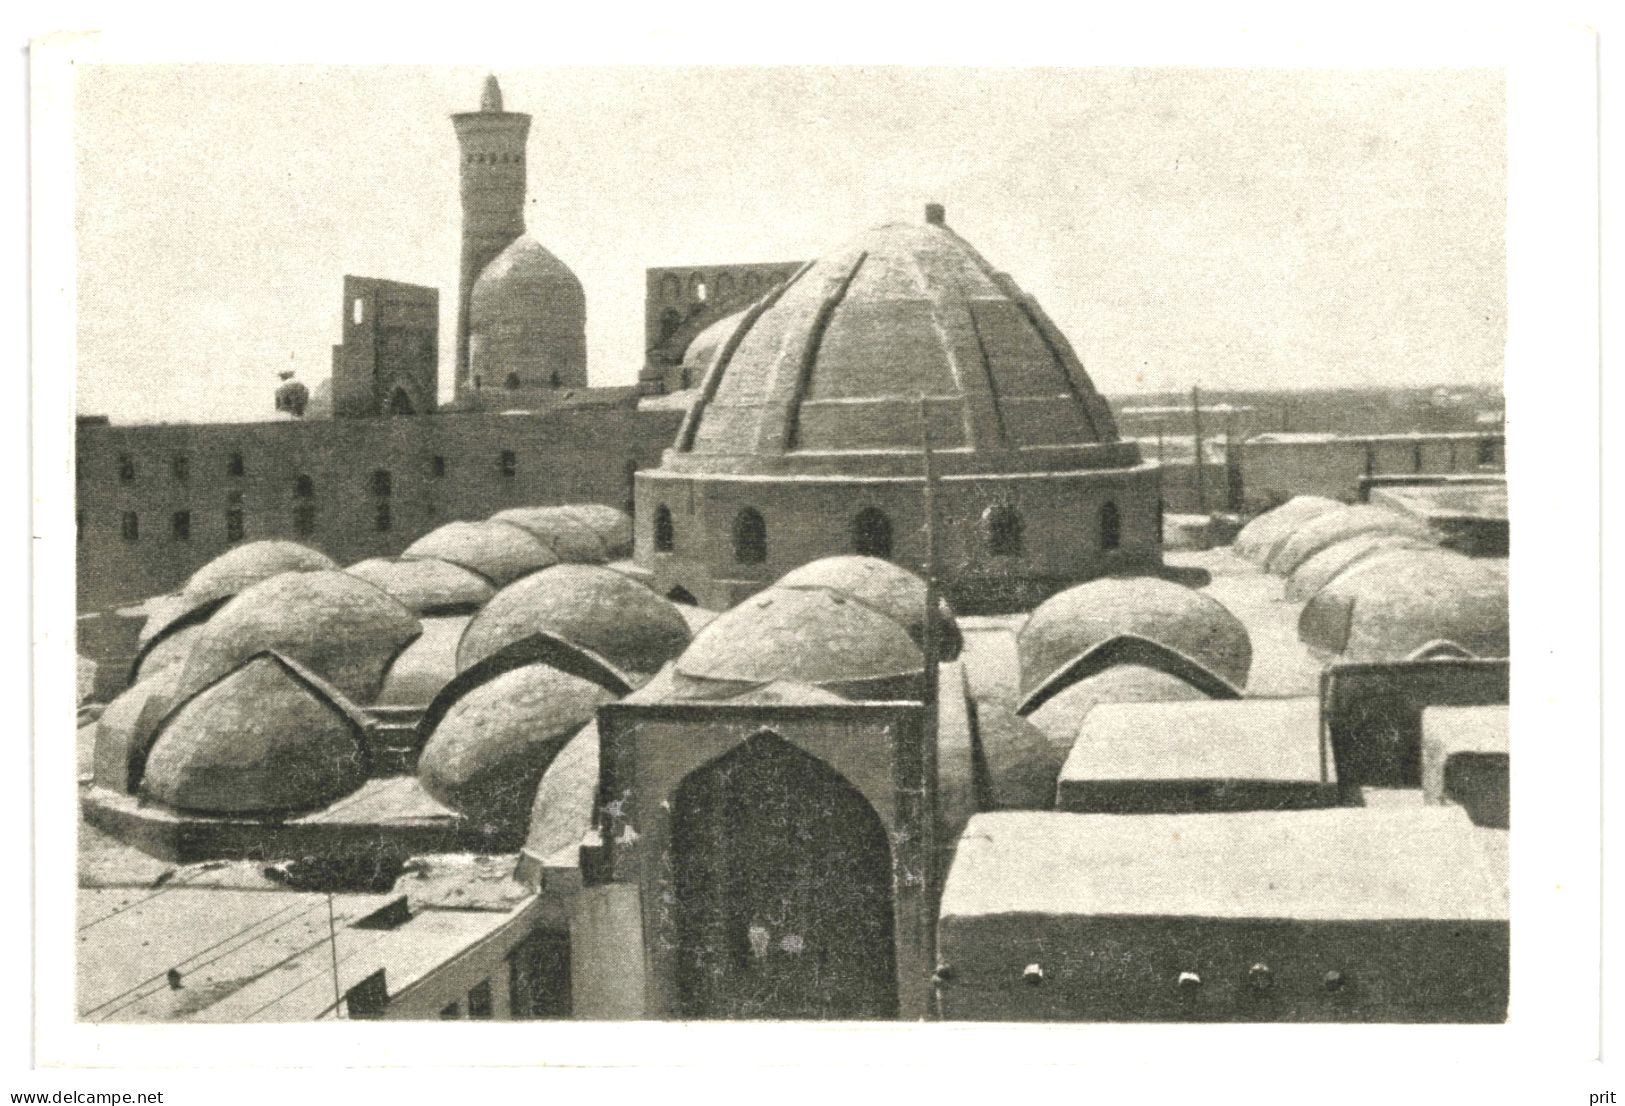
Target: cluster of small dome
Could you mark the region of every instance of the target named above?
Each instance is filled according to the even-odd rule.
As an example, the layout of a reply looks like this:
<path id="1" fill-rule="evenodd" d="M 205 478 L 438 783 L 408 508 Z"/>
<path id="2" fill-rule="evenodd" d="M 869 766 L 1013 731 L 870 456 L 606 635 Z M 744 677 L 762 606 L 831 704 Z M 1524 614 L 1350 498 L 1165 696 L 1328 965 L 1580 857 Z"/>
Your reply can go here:
<path id="1" fill-rule="evenodd" d="M 449 523 L 414 543 L 400 558 L 373 558 L 343 570 L 317 550 L 286 541 L 257 541 L 238 546 L 198 570 L 178 593 L 150 601 L 128 688 L 103 711 L 95 734 L 95 784 L 201 814 L 286 814 L 319 808 L 355 790 L 368 776 L 369 707 L 425 709 L 459 676 L 464 638 L 477 612 L 542 572 L 562 576 L 555 590 L 603 598 L 616 586 L 649 595 L 643 587 L 602 565 L 630 551 L 631 519 L 611 507 L 579 506 L 513 510 L 489 521 Z M 580 629 L 574 623 L 559 630 L 568 642 Z M 602 640 L 588 637 L 582 648 L 603 648 Z"/>
<path id="2" fill-rule="evenodd" d="M 1299 619 L 1299 637 L 1317 658 L 1356 661 L 1393 661 L 1442 653 L 1482 657 L 1505 657 L 1508 652 L 1507 568 L 1505 559 L 1475 558 L 1441 547 L 1425 523 L 1376 505 L 1346 505 L 1318 497 L 1300 496 L 1254 519 L 1238 534 L 1233 551 L 1283 579 L 1285 598 L 1305 603 Z"/>

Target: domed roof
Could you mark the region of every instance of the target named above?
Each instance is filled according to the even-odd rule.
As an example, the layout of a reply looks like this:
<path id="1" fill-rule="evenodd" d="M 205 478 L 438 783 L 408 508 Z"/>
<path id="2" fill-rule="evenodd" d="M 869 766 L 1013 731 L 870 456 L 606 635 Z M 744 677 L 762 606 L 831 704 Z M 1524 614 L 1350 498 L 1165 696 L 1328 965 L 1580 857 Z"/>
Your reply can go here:
<path id="1" fill-rule="evenodd" d="M 598 706 L 615 698 L 607 690 L 545 665 L 528 665 L 508 671 L 473 689 L 446 712 L 423 748 L 418 767 L 419 780 L 433 797 L 473 819 L 501 828 L 518 828 L 531 806 L 542 775 L 569 738 L 593 719 Z"/>
<path id="2" fill-rule="evenodd" d="M 477 573 L 460 565 L 434 558 L 410 559 L 372 558 L 350 566 L 345 571 L 375 586 L 417 615 L 454 613 L 475 610 L 494 594 L 495 589 L 489 581 Z"/>
<path id="3" fill-rule="evenodd" d="M 600 734 L 595 720 L 590 722 L 568 740 L 544 771 L 531 806 L 526 840 L 521 853 L 534 865 L 539 865 L 561 851 L 577 849 L 593 826 L 593 813 L 599 781 Z"/>
<path id="4" fill-rule="evenodd" d="M 925 395 L 939 472 L 996 472 L 1135 467 L 1141 463 L 1136 445 L 1119 440 L 1114 420 L 1067 341 L 1034 301 L 945 225 L 936 222 L 878 226 L 803 270 L 751 308 L 719 348 L 664 467 L 675 471 L 919 473 L 920 395 Z"/>
<path id="5" fill-rule="evenodd" d="M 1058 778 L 1067 751 L 1055 747 L 1030 720 L 1015 713 L 1007 702 L 982 701 L 977 703 L 976 728 L 991 790 L 992 809 L 1053 809 Z"/>
<path id="6" fill-rule="evenodd" d="M 180 809 L 223 814 L 283 813 L 317 809 L 357 789 L 365 778 L 360 740 L 365 724 L 335 690 L 300 666 L 273 652 L 256 655 L 182 704 L 168 717 L 147 759 L 140 786 L 143 795 Z"/>
<path id="7" fill-rule="evenodd" d="M 184 663 L 196 641 L 204 629 L 204 623 L 199 622 L 184 626 L 165 635 L 140 654 L 134 673 L 134 680 L 144 680 L 168 670 L 174 666 Z"/>
<path id="8" fill-rule="evenodd" d="M 588 503 L 569 505 L 561 509 L 569 516 L 576 519 L 597 534 L 609 558 L 629 557 L 633 548 L 633 518 L 625 511 L 608 505 Z"/>
<path id="9" fill-rule="evenodd" d="M 458 647 L 457 666 L 462 672 L 509 645 L 535 633 L 545 631 L 598 655 L 624 673 L 643 674 L 654 672 L 689 646 L 689 629 L 675 605 L 629 577 L 601 566 L 559 565 L 533 574 L 501 590 L 471 621 Z"/>
<path id="10" fill-rule="evenodd" d="M 406 608 L 374 586 L 341 570 L 284 573 L 251 586 L 228 602 L 205 625 L 181 670 L 178 689 L 184 696 L 218 680 L 258 653 L 273 650 L 308 668 L 356 703 L 372 703 L 382 683 L 384 672 L 399 652 L 421 632 L 420 623 Z"/>
<path id="11" fill-rule="evenodd" d="M 903 627 L 920 648 L 924 648 L 926 584 L 922 578 L 894 563 L 874 557 L 855 555 L 842 555 L 815 560 L 790 571 L 776 583 L 777 588 L 820 588 L 843 594 L 884 614 Z M 958 656 L 962 643 L 952 609 L 945 600 L 939 598 L 934 630 L 937 635 L 938 659 L 951 660 Z"/>
<path id="12" fill-rule="evenodd" d="M 1293 498 L 1284 504 L 1257 516 L 1239 531 L 1232 545 L 1232 550 L 1235 554 L 1262 565 L 1279 542 L 1285 539 L 1294 529 L 1316 516 L 1346 506 L 1336 500 L 1321 496 L 1303 495 Z"/>
<path id="13" fill-rule="evenodd" d="M 865 605 L 832 591 L 773 587 L 745 600 L 704 627 L 675 663 L 676 675 L 691 679 L 756 685 L 783 680 L 819 685 L 842 684 L 909 676 L 924 670 L 920 649 L 897 622 Z"/>
<path id="14" fill-rule="evenodd" d="M 548 547 L 560 563 L 601 564 L 608 558 L 605 545 L 597 531 L 586 523 L 568 507 L 529 507 L 504 510 L 492 516 L 493 520 L 520 528 Z"/>
<path id="15" fill-rule="evenodd" d="M 490 262 L 476 279 L 471 294 L 469 313 L 471 327 L 476 329 L 508 321 L 511 313 L 518 305 L 532 311 L 536 300 L 584 304 L 584 291 L 579 279 L 563 262 L 527 233 L 518 237 Z"/>
<path id="16" fill-rule="evenodd" d="M 1237 687 L 1245 687 L 1253 654 L 1247 628 L 1221 603 L 1204 593 L 1158 577 L 1106 577 L 1077 586 L 1053 596 L 1034 612 L 1018 633 L 1022 694 L 1030 692 L 1062 667 L 1091 648 L 1120 635 L 1135 635 L 1175 651 Z"/>
<path id="17" fill-rule="evenodd" d="M 144 650 L 155 641 L 181 624 L 199 621 L 206 616 L 201 608 L 210 605 L 197 603 L 180 593 L 150 598 L 142 607 L 148 613 L 137 638 L 137 650 Z"/>
<path id="18" fill-rule="evenodd" d="M 1288 575 L 1317 553 L 1339 542 L 1358 535 L 1378 532 L 1404 534 L 1423 540 L 1431 540 L 1431 532 L 1425 523 L 1387 508 L 1362 504 L 1317 515 L 1296 527 L 1271 553 L 1266 566 L 1270 572 L 1284 576 Z"/>
<path id="19" fill-rule="evenodd" d="M 684 350 L 682 364 L 688 368 L 702 371 L 708 367 L 717 353 L 738 328 L 749 312 L 743 309 L 734 313 L 715 320 L 699 332 Z"/>
<path id="20" fill-rule="evenodd" d="M 1085 718 L 1096 704 L 1107 702 L 1197 701 L 1208 698 L 1202 691 L 1177 676 L 1151 667 L 1135 664 L 1124 664 L 1111 667 L 1074 683 L 1047 701 L 1027 717 L 1064 756 L 1073 743 Z"/>
<path id="21" fill-rule="evenodd" d="M 469 616 L 424 617 L 420 636 L 404 649 L 390 665 L 376 700 L 377 705 L 426 707 L 456 675 L 456 654 L 458 643 L 469 621 Z"/>
<path id="22" fill-rule="evenodd" d="M 439 559 L 470 569 L 500 588 L 529 573 L 557 563 L 557 559 L 550 549 L 525 530 L 505 522 L 487 520 L 475 522 L 455 521 L 437 528 L 412 543 L 402 554 L 403 559 Z"/>
<path id="23" fill-rule="evenodd" d="M 258 540 L 234 547 L 196 570 L 182 589 L 181 595 L 195 605 L 236 595 L 253 584 L 285 572 L 313 571 L 337 568 L 336 563 L 323 553 L 295 542 L 282 540 Z"/>
<path id="24" fill-rule="evenodd" d="M 1299 617 L 1299 637 L 1317 656 L 1355 661 L 1399 661 L 1436 642 L 1449 642 L 1478 657 L 1507 657 L 1509 646 L 1506 562 L 1471 558 L 1445 550 L 1401 550 L 1369 557 L 1332 580 L 1309 600 Z"/>
<path id="25" fill-rule="evenodd" d="M 1419 549 L 1436 548 L 1433 543 L 1408 534 L 1383 530 L 1358 534 L 1326 547 L 1303 562 L 1290 574 L 1284 589 L 1285 598 L 1295 602 L 1307 600 L 1333 579 L 1352 566 L 1373 555 L 1396 549 Z"/>
<path id="26" fill-rule="evenodd" d="M 119 792 L 132 792 L 138 781 L 149 750 L 156 721 L 146 709 L 150 701 L 168 702 L 177 672 L 171 669 L 166 672 L 134 683 L 113 699 L 104 709 L 97 722 L 93 750 L 93 781 L 96 786 Z M 143 716 L 149 720 L 143 725 Z"/>

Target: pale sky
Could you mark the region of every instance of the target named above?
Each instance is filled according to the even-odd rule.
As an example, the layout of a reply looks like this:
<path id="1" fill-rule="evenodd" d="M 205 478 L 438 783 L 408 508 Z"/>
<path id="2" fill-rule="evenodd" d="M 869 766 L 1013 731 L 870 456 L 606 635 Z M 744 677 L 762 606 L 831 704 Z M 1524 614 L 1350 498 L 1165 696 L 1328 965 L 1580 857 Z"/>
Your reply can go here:
<path id="1" fill-rule="evenodd" d="M 587 289 L 590 382 L 628 385 L 641 367 L 646 266 L 813 259 L 874 223 L 919 218 L 927 200 L 945 203 L 949 224 L 1041 301 L 1105 393 L 1182 389 L 1499 383 L 1505 336 L 1505 85 L 1498 70 L 1386 71 L 1230 69 L 560 68 L 498 71 L 508 111 L 530 112 L 528 230 L 573 268 Z M 459 67 L 81 66 L 77 82 L 78 410 L 132 422 L 270 419 L 278 371 L 293 370 L 311 387 L 328 375 L 346 273 L 433 285 L 441 290 L 441 394 L 450 395 L 459 233 L 458 156 L 449 114 L 476 109 L 485 70 Z"/>

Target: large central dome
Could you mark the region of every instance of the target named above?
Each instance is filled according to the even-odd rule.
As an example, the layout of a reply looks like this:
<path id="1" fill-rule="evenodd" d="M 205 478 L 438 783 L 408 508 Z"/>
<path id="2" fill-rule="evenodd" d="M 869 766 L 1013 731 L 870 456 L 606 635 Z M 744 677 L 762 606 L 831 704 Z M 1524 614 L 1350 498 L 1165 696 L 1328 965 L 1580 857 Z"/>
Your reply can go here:
<path id="1" fill-rule="evenodd" d="M 933 449 L 944 452 L 945 471 L 1000 471 L 1133 466 L 1140 460 L 1132 444 L 1118 442 L 1114 420 L 1071 347 L 1032 298 L 942 222 L 936 208 L 925 223 L 877 226 L 813 264 L 747 311 L 710 359 L 701 391 L 666 466 L 683 471 L 853 471 L 917 472 L 922 396 Z"/>

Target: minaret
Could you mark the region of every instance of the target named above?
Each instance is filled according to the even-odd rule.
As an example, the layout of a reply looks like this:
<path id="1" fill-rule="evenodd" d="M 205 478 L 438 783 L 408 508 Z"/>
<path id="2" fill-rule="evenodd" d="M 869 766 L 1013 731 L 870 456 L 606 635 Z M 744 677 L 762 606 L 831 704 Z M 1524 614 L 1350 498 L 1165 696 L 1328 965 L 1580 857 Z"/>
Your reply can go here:
<path id="1" fill-rule="evenodd" d="M 525 231 L 523 209 L 526 191 L 525 149 L 531 118 L 528 114 L 504 112 L 499 84 L 493 74 L 486 79 L 479 112 L 454 114 L 452 118 L 461 151 L 461 195 L 463 215 L 455 369 L 455 394 L 460 401 L 473 384 L 469 379 L 469 304 L 474 282 L 489 263 Z"/>

